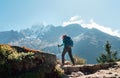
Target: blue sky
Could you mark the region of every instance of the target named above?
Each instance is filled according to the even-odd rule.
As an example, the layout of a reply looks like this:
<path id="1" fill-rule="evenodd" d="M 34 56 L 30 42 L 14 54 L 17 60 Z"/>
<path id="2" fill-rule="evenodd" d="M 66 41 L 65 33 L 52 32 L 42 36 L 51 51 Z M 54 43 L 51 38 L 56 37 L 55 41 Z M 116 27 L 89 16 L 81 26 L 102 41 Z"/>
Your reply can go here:
<path id="1" fill-rule="evenodd" d="M 0 0 L 0 31 L 5 31 L 13 29 L 14 30 L 18 30 L 31 27 L 32 25 L 44 23 L 43 24 L 49 25 L 47 24 L 59 25 L 63 25 L 64 22 L 68 21 L 73 17 L 75 16 L 80 17 L 79 20 L 84 20 L 84 22 L 88 24 L 90 21 L 91 20 L 92 20 L 97 24 L 101 25 L 105 27 L 109 27 L 113 29 L 114 30 L 119 30 L 120 28 L 120 0 Z"/>

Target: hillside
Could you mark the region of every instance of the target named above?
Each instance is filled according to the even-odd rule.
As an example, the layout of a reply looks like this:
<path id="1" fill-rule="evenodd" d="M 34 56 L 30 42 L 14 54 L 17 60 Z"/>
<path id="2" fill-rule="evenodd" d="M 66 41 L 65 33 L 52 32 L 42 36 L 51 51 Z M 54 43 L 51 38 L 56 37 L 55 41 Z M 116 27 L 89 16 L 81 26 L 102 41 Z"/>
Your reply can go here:
<path id="1" fill-rule="evenodd" d="M 82 28 L 80 25 L 76 24 L 72 24 L 64 27 L 62 26 L 47 25 L 49 26 L 40 25 L 36 25 L 31 27 L 32 28 L 24 29 L 22 30 L 18 32 L 19 31 L 8 31 L 0 32 L 0 43 L 6 43 L 17 46 L 25 46 L 32 49 L 41 50 L 52 53 L 56 54 L 58 57 L 59 58 L 60 58 L 57 45 L 61 43 L 61 37 L 63 34 L 67 34 L 72 37 L 73 41 L 74 41 L 73 54 L 86 59 L 87 61 L 87 63 L 96 63 L 96 57 L 100 56 L 98 55 L 104 52 L 104 44 L 105 44 L 107 40 L 111 43 L 113 51 L 114 50 L 120 51 L 119 50 L 120 42 L 120 38 L 116 37 L 117 36 L 112 36 L 101 31 L 96 29 L 92 29 Z M 60 48 L 60 51 L 62 51 L 62 48 Z"/>
<path id="2" fill-rule="evenodd" d="M 49 53 L 46 53 L 41 51 L 35 50 L 29 48 L 17 46 L 13 46 L 4 44 L 0 44 L 0 78 L 50 78 L 48 77 L 53 78 L 97 78 L 119 78 L 120 76 L 120 63 L 119 61 L 114 63 L 97 64 L 85 64 L 81 65 L 77 64 L 78 65 L 72 65 L 69 63 L 65 63 L 64 67 L 59 65 L 61 64 L 57 63 L 56 57 L 57 56 Z"/>

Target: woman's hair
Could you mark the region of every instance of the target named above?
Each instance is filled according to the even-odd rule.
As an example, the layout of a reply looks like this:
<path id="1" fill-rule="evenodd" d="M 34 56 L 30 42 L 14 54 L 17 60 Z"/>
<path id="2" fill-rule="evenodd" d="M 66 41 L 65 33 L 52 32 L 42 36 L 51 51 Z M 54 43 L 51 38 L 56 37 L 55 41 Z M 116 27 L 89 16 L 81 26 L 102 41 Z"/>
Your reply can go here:
<path id="1" fill-rule="evenodd" d="M 66 34 L 62 36 L 62 39 L 64 39 L 67 35 Z"/>

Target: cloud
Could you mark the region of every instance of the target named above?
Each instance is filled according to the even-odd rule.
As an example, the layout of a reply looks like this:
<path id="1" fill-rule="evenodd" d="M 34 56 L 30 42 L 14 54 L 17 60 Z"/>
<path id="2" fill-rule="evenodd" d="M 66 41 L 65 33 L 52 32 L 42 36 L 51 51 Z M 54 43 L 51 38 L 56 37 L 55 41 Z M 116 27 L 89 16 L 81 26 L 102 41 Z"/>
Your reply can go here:
<path id="1" fill-rule="evenodd" d="M 120 32 L 119 30 L 113 30 L 109 27 L 101 25 L 100 25 L 93 21 L 95 20 L 92 19 L 88 22 L 90 23 L 84 23 L 86 22 L 82 19 L 80 19 L 82 18 L 78 16 L 75 16 L 71 17 L 69 21 L 65 22 L 63 22 L 63 26 L 66 26 L 70 24 L 79 24 L 84 28 L 89 28 L 90 29 L 95 28 L 103 32 L 111 35 L 114 36 L 120 37 L 119 31 Z"/>
<path id="2" fill-rule="evenodd" d="M 74 21 L 79 20 L 80 17 L 78 16 L 74 16 L 70 18 L 70 21 Z"/>
<path id="3" fill-rule="evenodd" d="M 69 21 L 65 22 L 63 22 L 63 26 L 66 26 L 70 24 L 80 24 L 84 21 L 81 19 L 80 20 L 80 16 L 74 16 L 72 17 L 71 17 Z"/>
<path id="4" fill-rule="evenodd" d="M 81 24 L 82 27 L 92 29 L 90 28 L 95 28 L 101 31 L 111 35 L 114 36 L 120 37 L 120 34 L 118 33 L 119 31 L 118 30 L 114 30 L 114 31 L 109 27 L 108 27 L 101 25 L 100 25 L 96 23 L 92 20 L 91 19 L 89 24 Z"/>

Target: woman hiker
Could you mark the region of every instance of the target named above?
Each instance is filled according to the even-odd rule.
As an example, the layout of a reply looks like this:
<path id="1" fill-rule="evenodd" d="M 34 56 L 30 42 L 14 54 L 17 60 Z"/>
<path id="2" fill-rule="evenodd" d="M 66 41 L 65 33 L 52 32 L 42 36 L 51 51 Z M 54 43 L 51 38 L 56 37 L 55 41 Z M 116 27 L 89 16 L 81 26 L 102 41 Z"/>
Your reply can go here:
<path id="1" fill-rule="evenodd" d="M 72 38 L 66 35 L 63 35 L 62 38 L 63 43 L 60 45 L 57 46 L 60 47 L 64 45 L 64 47 L 62 53 L 62 67 L 64 64 L 65 59 L 64 58 L 66 53 L 68 52 L 68 54 L 70 58 L 73 65 L 75 65 L 74 59 L 72 55 L 72 54 L 73 40 L 71 39 Z"/>

